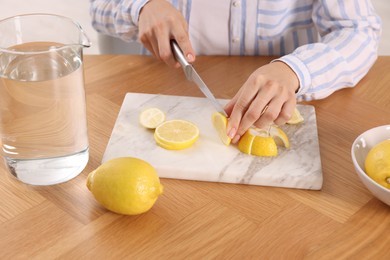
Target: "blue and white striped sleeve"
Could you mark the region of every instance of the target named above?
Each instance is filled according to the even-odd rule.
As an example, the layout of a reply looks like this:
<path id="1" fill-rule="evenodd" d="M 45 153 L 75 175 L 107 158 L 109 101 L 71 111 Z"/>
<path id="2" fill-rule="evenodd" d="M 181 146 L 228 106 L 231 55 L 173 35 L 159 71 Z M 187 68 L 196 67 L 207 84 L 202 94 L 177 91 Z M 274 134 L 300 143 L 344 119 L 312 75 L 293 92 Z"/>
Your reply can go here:
<path id="1" fill-rule="evenodd" d="M 136 41 L 138 36 L 138 21 L 140 10 L 149 0 L 90 0 L 90 13 L 92 20 L 92 27 L 99 32 L 113 36 L 118 37 L 127 42 Z"/>
<path id="2" fill-rule="evenodd" d="M 306 45 L 299 47 L 292 53 L 278 59 L 289 65 L 296 73 L 300 82 L 300 88 L 297 94 L 298 101 L 305 100 L 321 99 L 327 97 L 335 91 L 342 88 L 355 86 L 366 74 L 374 63 L 377 58 L 378 43 L 380 38 L 381 28 L 381 21 L 369 1 L 348 0 L 344 1 L 332 0 L 323 0 L 315 3 L 313 7 L 312 19 L 320 35 L 320 42 Z"/>

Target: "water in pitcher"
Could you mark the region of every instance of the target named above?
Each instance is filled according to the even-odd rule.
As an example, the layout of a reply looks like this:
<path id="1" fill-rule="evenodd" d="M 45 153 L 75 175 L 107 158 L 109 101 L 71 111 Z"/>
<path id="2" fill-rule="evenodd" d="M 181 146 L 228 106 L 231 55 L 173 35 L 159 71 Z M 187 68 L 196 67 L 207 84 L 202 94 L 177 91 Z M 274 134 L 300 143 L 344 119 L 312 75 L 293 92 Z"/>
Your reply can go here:
<path id="1" fill-rule="evenodd" d="M 0 65 L 2 69 L 2 74 L 0 78 L 0 95 L 1 99 L 0 110 L 0 125 L 2 153 L 12 174 L 26 183 L 44 185 L 62 182 L 72 178 L 80 173 L 88 161 L 88 144 L 83 70 L 79 47 L 69 47 L 51 52 L 46 51 L 38 52 L 62 45 L 49 42 L 34 42 L 11 47 L 15 50 L 23 50 L 26 54 L 16 55 L 9 53 L 0 55 Z M 29 54 L 29 50 L 34 51 Z"/>

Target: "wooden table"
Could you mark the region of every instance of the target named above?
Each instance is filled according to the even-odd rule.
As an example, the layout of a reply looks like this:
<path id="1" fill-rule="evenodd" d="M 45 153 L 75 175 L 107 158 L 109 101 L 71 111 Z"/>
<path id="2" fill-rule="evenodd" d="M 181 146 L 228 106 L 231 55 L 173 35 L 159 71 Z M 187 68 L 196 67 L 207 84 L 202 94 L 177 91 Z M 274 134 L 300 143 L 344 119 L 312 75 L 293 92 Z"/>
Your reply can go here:
<path id="1" fill-rule="evenodd" d="M 114 214 L 102 208 L 94 199 L 85 186 L 87 174 L 99 166 L 123 99 L 126 92 L 155 93 L 194 96 L 202 96 L 198 89 L 186 81 L 181 70 L 173 70 L 149 57 L 135 56 L 85 56 L 85 68 L 91 160 L 81 175 L 66 183 L 54 186 L 38 187 L 26 185 L 10 177 L 2 162 L 0 170 L 0 259 L 33 258 L 42 259 L 62 258 L 71 259 L 207 259 L 212 258 L 227 259 L 261 259 L 341 258 L 390 259 L 389 242 L 390 208 L 372 196 L 359 180 L 352 165 L 350 151 L 353 140 L 362 132 L 373 127 L 390 123 L 390 57 L 380 57 L 369 73 L 355 88 L 341 90 L 324 100 L 309 102 L 316 108 L 324 182 L 322 191 L 316 191 L 230 184 L 161 179 L 165 192 L 149 212 L 138 216 L 126 216 Z M 218 98 L 231 98 L 253 70 L 272 59 L 271 58 L 247 57 L 198 57 L 195 67 Z"/>

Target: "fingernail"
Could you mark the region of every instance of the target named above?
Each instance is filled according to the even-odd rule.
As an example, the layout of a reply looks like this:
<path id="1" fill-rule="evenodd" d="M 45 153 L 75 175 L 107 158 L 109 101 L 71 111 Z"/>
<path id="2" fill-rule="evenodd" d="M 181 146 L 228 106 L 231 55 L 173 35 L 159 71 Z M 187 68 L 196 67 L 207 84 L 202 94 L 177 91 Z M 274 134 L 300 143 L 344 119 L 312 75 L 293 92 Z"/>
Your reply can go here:
<path id="1" fill-rule="evenodd" d="M 194 56 L 191 54 L 187 54 L 187 61 L 192 62 L 194 60 Z"/>
<path id="2" fill-rule="evenodd" d="M 229 132 L 228 134 L 229 138 L 233 139 L 236 134 L 236 129 L 234 128 L 232 128 Z"/>
<path id="3" fill-rule="evenodd" d="M 234 144 L 235 144 L 239 141 L 240 137 L 240 135 L 235 135 L 233 139 L 230 141 Z"/>

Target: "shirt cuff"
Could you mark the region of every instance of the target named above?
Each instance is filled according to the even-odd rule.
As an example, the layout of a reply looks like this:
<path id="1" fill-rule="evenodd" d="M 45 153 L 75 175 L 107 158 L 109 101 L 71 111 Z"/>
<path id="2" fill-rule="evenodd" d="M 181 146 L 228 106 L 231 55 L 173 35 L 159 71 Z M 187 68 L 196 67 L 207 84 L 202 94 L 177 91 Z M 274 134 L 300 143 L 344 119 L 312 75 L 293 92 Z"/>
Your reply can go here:
<path id="1" fill-rule="evenodd" d="M 139 15 L 141 10 L 144 6 L 146 4 L 150 1 L 148 0 L 135 0 L 131 8 L 130 14 L 132 18 L 133 23 L 137 26 L 138 26 Z"/>
<path id="2" fill-rule="evenodd" d="M 310 73 L 308 69 L 304 63 L 299 59 L 295 56 L 291 54 L 289 54 L 277 59 L 276 59 L 271 62 L 277 61 L 281 61 L 287 64 L 296 74 L 298 78 L 299 82 L 299 88 L 296 94 L 297 98 L 298 97 L 304 96 L 305 92 L 306 94 L 310 88 L 312 82 Z"/>

